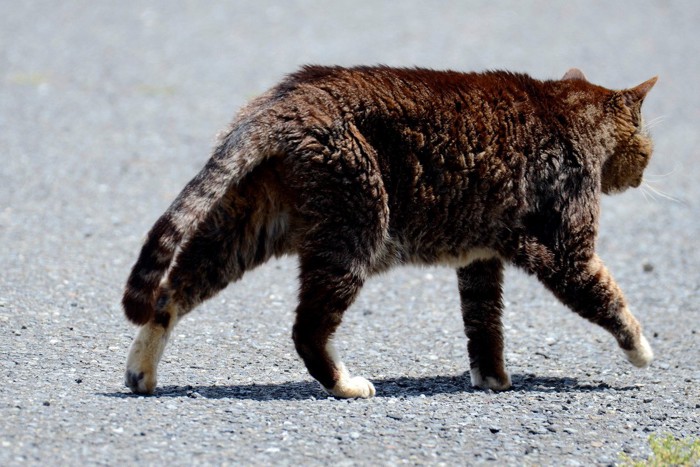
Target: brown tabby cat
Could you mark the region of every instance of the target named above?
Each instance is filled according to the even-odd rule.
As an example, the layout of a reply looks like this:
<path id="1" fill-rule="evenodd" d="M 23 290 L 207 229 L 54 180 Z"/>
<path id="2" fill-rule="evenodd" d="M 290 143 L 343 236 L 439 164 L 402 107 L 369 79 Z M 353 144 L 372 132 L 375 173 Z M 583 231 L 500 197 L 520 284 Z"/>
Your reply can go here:
<path id="1" fill-rule="evenodd" d="M 600 196 L 639 186 L 653 148 L 642 122 L 640 107 L 656 77 L 628 90 L 614 91 L 589 83 L 578 69 L 569 70 L 562 80 L 538 81 L 525 75 L 506 72 L 471 73 L 378 67 L 343 68 L 311 66 L 291 75 L 243 109 L 226 132 L 203 170 L 192 180 L 153 227 L 128 280 L 122 304 L 129 320 L 143 326 L 133 344 L 127 361 L 126 384 L 135 393 L 152 393 L 156 385 L 156 369 L 173 326 L 190 310 L 271 257 L 297 253 L 300 261 L 300 292 L 293 333 L 294 344 L 310 373 L 332 395 L 345 398 L 374 396 L 374 386 L 364 378 L 351 377 L 334 350 L 330 339 L 367 278 L 398 264 L 447 264 L 456 267 L 473 385 L 502 391 L 512 385 L 504 366 L 501 322 L 503 265 L 511 263 L 537 276 L 559 299 L 577 313 L 611 332 L 634 366 L 648 366 L 653 353 L 621 291 L 595 252 Z"/>

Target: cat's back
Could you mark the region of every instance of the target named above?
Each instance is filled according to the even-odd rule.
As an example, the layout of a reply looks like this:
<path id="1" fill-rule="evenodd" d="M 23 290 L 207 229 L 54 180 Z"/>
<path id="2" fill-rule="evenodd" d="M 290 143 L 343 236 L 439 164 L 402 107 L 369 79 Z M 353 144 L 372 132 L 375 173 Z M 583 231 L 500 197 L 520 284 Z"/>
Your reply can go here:
<path id="1" fill-rule="evenodd" d="M 361 66 L 348 68 L 337 66 L 306 65 L 296 72 L 289 75 L 274 89 L 276 97 L 298 96 L 320 90 L 339 100 L 368 104 L 389 99 L 408 99 L 414 103 L 426 102 L 433 110 L 441 99 L 458 96 L 465 97 L 471 95 L 485 99 L 503 98 L 509 94 L 540 94 L 540 89 L 547 84 L 525 74 L 502 71 L 472 72 L 461 72 L 449 70 L 436 70 L 424 68 L 399 68 L 384 66 Z"/>
<path id="2" fill-rule="evenodd" d="M 405 151 L 409 148 L 419 150 L 433 149 L 448 144 L 453 152 L 484 152 L 488 145 L 513 144 L 523 147 L 541 124 L 553 105 L 548 90 L 549 83 L 536 80 L 527 75 L 504 71 L 472 72 L 440 71 L 422 68 L 395 68 L 384 66 L 367 66 L 348 68 L 333 66 L 306 66 L 286 77 L 271 93 L 276 116 L 283 116 L 285 122 L 295 122 L 293 126 L 303 132 L 324 133 L 353 126 L 380 152 Z M 495 146 L 491 152 L 500 153 Z"/>
<path id="3" fill-rule="evenodd" d="M 415 256 L 429 262 L 439 257 L 454 255 L 464 246 L 478 244 L 480 238 L 493 237 L 504 219 L 517 219 L 525 207 L 523 176 L 531 124 L 537 114 L 531 107 L 539 100 L 544 84 L 525 75 L 499 71 L 480 73 L 466 73 L 415 68 L 365 67 L 350 68 L 309 66 L 286 78 L 277 89 L 278 98 L 293 103 L 294 112 L 309 121 L 305 129 L 325 142 L 334 140 L 326 134 L 329 128 L 337 129 L 343 137 L 351 131 L 350 139 L 366 143 L 360 152 L 363 158 L 371 158 L 372 176 L 380 175 L 390 216 L 390 230 L 400 237 L 408 256 Z M 443 232 L 428 243 L 413 244 L 413 238 L 425 238 L 423 228 L 426 224 L 432 226 L 434 232 Z M 339 170 L 352 179 L 356 174 L 346 172 L 356 164 L 346 163 Z M 354 153 L 344 158 L 356 160 Z"/>

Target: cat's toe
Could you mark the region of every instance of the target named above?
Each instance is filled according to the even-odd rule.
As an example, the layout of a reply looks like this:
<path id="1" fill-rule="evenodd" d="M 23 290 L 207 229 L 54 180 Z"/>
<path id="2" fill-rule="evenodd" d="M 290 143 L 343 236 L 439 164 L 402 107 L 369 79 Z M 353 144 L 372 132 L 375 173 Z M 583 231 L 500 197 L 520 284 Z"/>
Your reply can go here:
<path id="1" fill-rule="evenodd" d="M 375 396 L 376 392 L 373 384 L 363 377 L 355 376 L 357 377 L 345 378 L 341 378 L 332 389 L 326 389 L 332 395 L 339 398 L 370 398 Z"/>
<path id="2" fill-rule="evenodd" d="M 133 393 L 140 394 L 151 394 L 154 392 L 156 385 L 156 378 L 152 375 L 144 372 L 127 369 L 125 376 L 125 386 L 129 388 Z"/>
<path id="3" fill-rule="evenodd" d="M 494 391 L 502 391 L 510 389 L 512 386 L 510 375 L 506 372 L 499 376 L 483 376 L 479 368 L 475 367 L 470 369 L 470 374 L 472 386 L 484 389 L 490 389 Z"/>
<path id="4" fill-rule="evenodd" d="M 644 335 L 641 335 L 639 341 L 635 347 L 629 350 L 624 350 L 627 358 L 631 363 L 637 367 L 642 368 L 649 366 L 654 357 L 652 348 L 651 347 Z"/>

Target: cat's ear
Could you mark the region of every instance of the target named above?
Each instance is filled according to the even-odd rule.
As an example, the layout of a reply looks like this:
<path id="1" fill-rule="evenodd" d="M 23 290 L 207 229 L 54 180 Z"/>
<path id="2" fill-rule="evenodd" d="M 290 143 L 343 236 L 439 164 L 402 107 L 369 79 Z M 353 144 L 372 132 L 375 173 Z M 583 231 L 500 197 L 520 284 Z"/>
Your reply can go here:
<path id="1" fill-rule="evenodd" d="M 588 81 L 585 75 L 580 69 L 576 68 L 570 68 L 565 74 L 562 79 L 563 80 L 575 80 Z"/>
<path id="2" fill-rule="evenodd" d="M 636 107 L 641 106 L 641 104 L 648 93 L 650 91 L 657 81 L 658 77 L 654 77 L 633 88 L 622 91 L 622 95 L 624 100 L 628 107 Z"/>

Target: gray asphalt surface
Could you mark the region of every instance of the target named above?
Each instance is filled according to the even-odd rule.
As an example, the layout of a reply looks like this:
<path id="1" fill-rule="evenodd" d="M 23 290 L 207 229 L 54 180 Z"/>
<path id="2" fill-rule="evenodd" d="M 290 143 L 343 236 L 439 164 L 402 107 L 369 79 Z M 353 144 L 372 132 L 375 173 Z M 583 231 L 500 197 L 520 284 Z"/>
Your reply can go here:
<path id="1" fill-rule="evenodd" d="M 0 465 L 93 464 L 482 464 L 608 465 L 617 461 L 620 452 L 646 457 L 649 434 L 700 435 L 699 209 L 700 185 L 699 2 L 497 2 L 354 2 L 34 1 L 0 2 L 0 362 L 5 383 L 0 391 Z M 591 80 L 612 87 L 633 86 L 657 74 L 661 77 L 645 105 L 646 118 L 664 117 L 654 130 L 657 151 L 647 179 L 676 200 L 635 191 L 604 200 L 599 249 L 645 328 L 658 358 L 648 371 L 631 368 L 609 335 L 569 312 L 533 279 L 511 269 L 507 275 L 507 361 L 515 383 L 512 392 L 494 393 L 471 390 L 454 273 L 448 269 L 401 269 L 369 282 L 347 316 L 336 341 L 350 370 L 375 382 L 379 394 L 373 400 L 341 401 L 326 398 L 296 356 L 290 337 L 296 289 L 295 259 L 270 262 L 199 309 L 178 326 L 160 368 L 158 393 L 153 397 L 132 397 L 122 385 L 126 352 L 136 330 L 123 319 L 119 304 L 122 286 L 148 228 L 207 158 L 216 134 L 244 102 L 304 63 L 414 65 L 465 70 L 505 68 L 554 79 L 574 65 L 583 69 Z"/>

